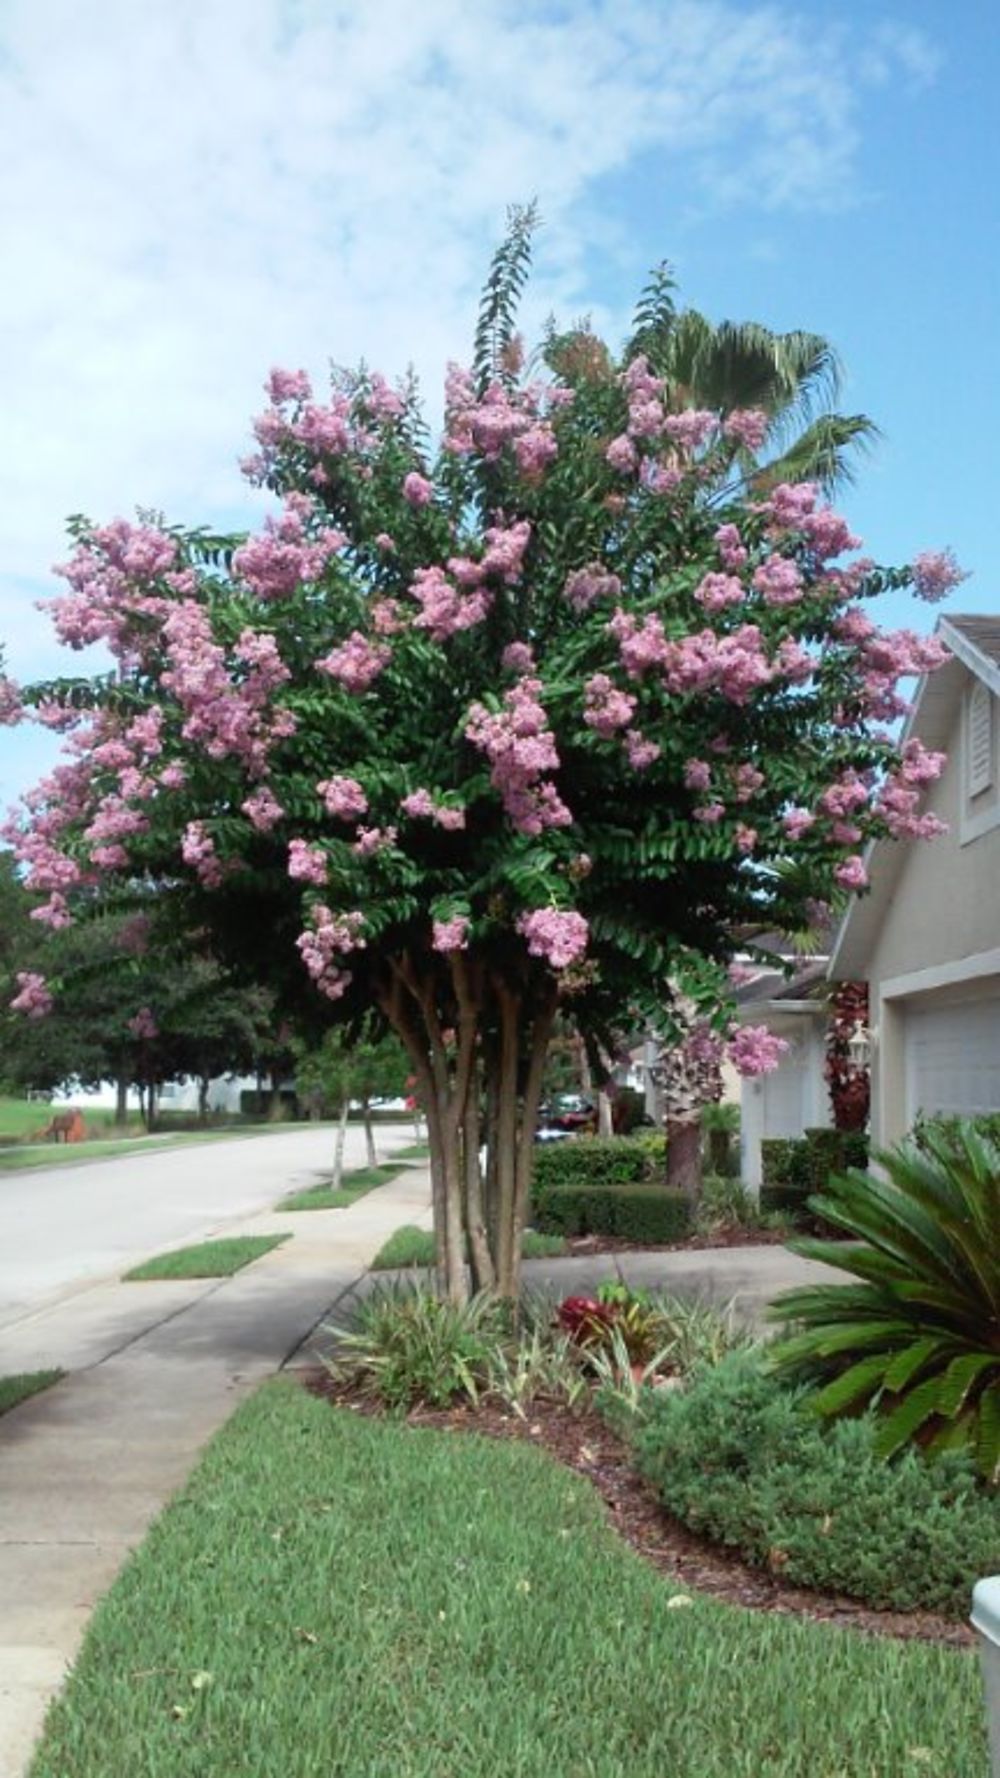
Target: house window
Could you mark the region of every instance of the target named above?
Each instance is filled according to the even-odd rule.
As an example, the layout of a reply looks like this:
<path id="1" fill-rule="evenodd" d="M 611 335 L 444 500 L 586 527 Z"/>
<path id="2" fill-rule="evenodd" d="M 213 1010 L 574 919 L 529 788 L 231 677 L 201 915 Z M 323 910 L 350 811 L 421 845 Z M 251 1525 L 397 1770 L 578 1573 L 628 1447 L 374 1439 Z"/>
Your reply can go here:
<path id="1" fill-rule="evenodd" d="M 989 687 L 980 681 L 971 690 L 968 705 L 968 795 L 974 798 L 990 788 L 993 782 L 993 698 Z"/>

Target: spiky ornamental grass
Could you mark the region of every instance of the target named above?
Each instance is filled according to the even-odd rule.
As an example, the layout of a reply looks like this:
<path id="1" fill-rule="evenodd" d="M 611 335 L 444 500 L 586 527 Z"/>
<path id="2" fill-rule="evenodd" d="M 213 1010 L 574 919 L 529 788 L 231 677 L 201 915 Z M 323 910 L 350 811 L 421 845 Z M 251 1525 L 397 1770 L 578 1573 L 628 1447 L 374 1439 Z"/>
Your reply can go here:
<path id="1" fill-rule="evenodd" d="M 779 1373 L 820 1384 L 813 1404 L 820 1415 L 841 1415 L 872 1403 L 884 1417 L 878 1439 L 878 1451 L 887 1458 L 915 1440 L 931 1451 L 970 1447 L 980 1474 L 993 1486 L 1000 1476 L 1000 1149 L 966 1125 L 948 1131 L 926 1130 L 919 1146 L 909 1143 L 877 1156 L 879 1173 L 847 1172 L 809 1200 L 810 1207 L 860 1244 L 850 1247 L 817 1238 L 792 1242 L 793 1251 L 850 1273 L 860 1282 L 844 1286 L 811 1286 L 785 1293 L 772 1308 L 772 1319 L 799 1328 L 773 1350 L 772 1361 Z"/>

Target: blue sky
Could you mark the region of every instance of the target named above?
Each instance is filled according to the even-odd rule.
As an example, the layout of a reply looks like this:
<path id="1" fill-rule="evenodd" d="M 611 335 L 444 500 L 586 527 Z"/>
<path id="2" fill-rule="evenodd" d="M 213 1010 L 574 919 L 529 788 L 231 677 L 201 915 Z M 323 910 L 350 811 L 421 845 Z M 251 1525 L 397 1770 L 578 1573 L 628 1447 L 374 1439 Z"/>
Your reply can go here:
<path id="1" fill-rule="evenodd" d="M 368 359 L 395 373 L 412 358 L 436 399 L 446 358 L 466 355 L 478 285 L 507 202 L 537 195 L 545 218 L 527 319 L 589 312 L 616 336 L 648 267 L 663 256 L 674 261 L 684 298 L 711 314 L 827 333 L 849 369 L 843 406 L 873 415 L 886 438 L 842 504 L 872 555 L 890 562 L 949 543 L 973 576 L 954 601 L 959 609 L 1000 610 L 994 410 L 1000 390 L 996 320 L 999 39 L 991 0 L 755 4 L 753 0 L 423 0 L 146 0 L 9 0 L 0 12 L 0 202 L 7 274 L 0 288 L 6 411 L 0 446 L 0 637 L 19 678 L 80 667 L 54 648 L 33 602 L 51 592 L 65 515 L 80 509 L 101 520 L 149 504 L 182 521 L 252 524 L 259 505 L 235 471 L 267 367 Z M 48 738 L 0 730 L 0 801 L 25 787 L 51 755 Z M 934 612 L 902 600 L 886 601 L 885 620 L 928 629 Z"/>

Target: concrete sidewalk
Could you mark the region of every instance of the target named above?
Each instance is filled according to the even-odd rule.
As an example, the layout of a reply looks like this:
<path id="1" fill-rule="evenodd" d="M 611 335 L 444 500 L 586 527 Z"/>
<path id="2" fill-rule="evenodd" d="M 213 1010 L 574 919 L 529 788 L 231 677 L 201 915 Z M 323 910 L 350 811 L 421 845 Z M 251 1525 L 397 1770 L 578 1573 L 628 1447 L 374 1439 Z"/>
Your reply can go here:
<path id="1" fill-rule="evenodd" d="M 227 1235 L 292 1231 L 293 1239 L 228 1280 L 138 1284 L 104 1282 L 17 1322 L 0 1337 L 0 1375 L 58 1365 L 70 1373 L 64 1381 L 0 1419 L 0 1776 L 15 1778 L 25 1770 L 46 1709 L 76 1651 L 91 1609 L 175 1489 L 185 1480 L 201 1448 L 247 1392 L 303 1348 L 339 1298 L 351 1288 L 389 1234 L 405 1222 L 430 1226 L 429 1177 L 423 1166 L 413 1167 L 345 1209 L 294 1214 L 267 1212 L 226 1228 Z"/>

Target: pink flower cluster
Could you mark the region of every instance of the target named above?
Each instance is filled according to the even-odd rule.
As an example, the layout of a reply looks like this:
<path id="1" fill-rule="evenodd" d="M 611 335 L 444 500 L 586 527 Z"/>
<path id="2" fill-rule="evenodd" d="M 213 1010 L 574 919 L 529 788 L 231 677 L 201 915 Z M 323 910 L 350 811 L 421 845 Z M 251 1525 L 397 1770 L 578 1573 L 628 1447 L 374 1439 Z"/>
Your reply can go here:
<path id="1" fill-rule="evenodd" d="M 78 544 L 69 561 L 53 570 L 70 585 L 70 593 L 42 605 L 53 613 L 55 631 L 62 642 L 76 649 L 104 641 L 118 658 L 127 658 L 149 646 L 149 621 L 162 617 L 167 604 L 162 593 L 149 591 L 149 583 L 162 580 L 167 588 L 182 589 L 186 575 L 178 573 L 179 554 L 177 541 L 150 525 L 135 526 L 120 518 L 87 534 Z"/>
<path id="2" fill-rule="evenodd" d="M 289 842 L 288 853 L 288 874 L 290 878 L 320 886 L 327 882 L 328 876 L 326 855 L 321 848 L 311 845 L 300 839 L 294 839 Z"/>
<path id="3" fill-rule="evenodd" d="M 868 885 L 868 875 L 863 860 L 857 856 L 852 856 L 835 865 L 833 874 L 835 879 L 840 886 L 852 891 L 858 891 Z"/>
<path id="4" fill-rule="evenodd" d="M 745 565 L 748 559 L 748 551 L 741 538 L 740 533 L 735 524 L 727 523 L 719 527 L 714 534 L 714 540 L 718 548 L 720 559 L 726 569 L 737 570 Z"/>
<path id="5" fill-rule="evenodd" d="M 367 812 L 369 805 L 367 796 L 357 780 L 348 776 L 335 775 L 331 779 L 319 782 L 316 787 L 323 800 L 326 811 L 333 817 L 352 822 Z"/>
<path id="6" fill-rule="evenodd" d="M 411 818 L 428 818 L 446 831 L 458 831 L 464 829 L 466 824 L 466 813 L 464 807 L 451 805 L 437 801 L 426 788 L 421 788 L 402 798 L 400 806 L 403 812 Z"/>
<path id="7" fill-rule="evenodd" d="M 802 598 L 803 584 L 801 572 L 795 562 L 783 556 L 777 555 L 771 557 L 754 570 L 752 581 L 754 589 L 762 594 L 765 603 L 772 606 L 783 606 L 796 603 Z"/>
<path id="8" fill-rule="evenodd" d="M 181 854 L 184 862 L 195 871 L 202 886 L 208 889 L 217 889 L 224 879 L 224 869 L 216 851 L 214 842 L 202 821 L 192 821 L 187 824 L 182 837 Z"/>
<path id="9" fill-rule="evenodd" d="M 450 582 L 444 570 L 437 565 L 415 571 L 410 590 L 420 607 L 420 614 L 413 619 L 414 627 L 426 629 L 434 642 L 442 643 L 454 635 L 474 627 L 483 621 L 492 604 L 493 594 L 480 587 L 468 594 L 462 592 Z"/>
<path id="10" fill-rule="evenodd" d="M 661 668 L 666 689 L 676 695 L 717 690 L 732 703 L 743 706 L 755 691 L 773 679 L 775 669 L 766 656 L 763 636 L 757 626 L 748 624 L 722 636 L 708 629 L 677 641 L 668 641 L 658 614 L 648 614 L 640 624 L 635 617 L 619 608 L 608 627 L 619 644 L 620 657 L 629 677 L 638 678 L 656 666 Z"/>
<path id="11" fill-rule="evenodd" d="M 383 670 L 392 656 L 388 644 L 371 642 L 359 631 L 355 629 L 345 642 L 314 663 L 317 669 L 338 680 L 348 692 L 359 693 L 366 691 Z"/>
<path id="12" fill-rule="evenodd" d="M 575 911 L 561 911 L 553 908 L 531 910 L 519 916 L 516 922 L 516 929 L 526 940 L 530 956 L 544 958 L 555 971 L 567 968 L 581 960 L 586 952 L 589 934 L 588 924 L 585 918 Z"/>
<path id="13" fill-rule="evenodd" d="M 927 749 L 917 737 L 911 737 L 904 745 L 900 764 L 879 789 L 874 806 L 876 813 L 882 817 L 890 833 L 896 838 L 933 839 L 946 831 L 946 825 L 934 812 L 918 813 L 922 787 L 940 777 L 946 762 L 946 754 Z"/>
<path id="14" fill-rule="evenodd" d="M 505 448 L 511 447 L 520 472 L 528 481 L 537 481 L 558 454 L 558 442 L 550 421 L 542 415 L 546 404 L 550 411 L 572 398 L 569 391 L 550 386 L 528 385 L 511 389 L 498 380 L 490 384 L 480 400 L 470 374 L 455 365 L 450 365 L 445 388 L 446 429 L 444 449 L 461 457 L 477 450 L 487 462 L 496 462 Z"/>
<path id="15" fill-rule="evenodd" d="M 922 552 L 915 557 L 912 566 L 914 590 L 920 598 L 932 603 L 939 601 L 969 576 L 959 566 L 951 549 L 937 552 Z"/>
<path id="16" fill-rule="evenodd" d="M 304 496 L 289 496 L 282 516 L 265 518 L 263 534 L 246 541 L 233 555 L 233 572 L 262 600 L 284 599 L 295 593 L 301 585 L 317 581 L 345 541 L 343 533 L 323 527 L 311 541 L 306 532 L 305 521 L 312 511 L 311 504 Z"/>
<path id="17" fill-rule="evenodd" d="M 262 785 L 257 789 L 242 803 L 241 808 L 253 827 L 260 832 L 269 832 L 283 817 L 285 812 L 268 785 Z"/>
<path id="18" fill-rule="evenodd" d="M 679 413 L 667 415 L 663 423 L 662 434 L 668 438 L 682 451 L 691 452 L 704 446 L 718 429 L 719 422 L 717 414 L 706 410 L 686 409 Z"/>
<path id="19" fill-rule="evenodd" d="M 308 973 L 321 993 L 331 1000 L 339 999 L 351 982 L 351 973 L 341 967 L 341 959 L 355 950 L 365 948 L 366 941 L 361 935 L 365 922 L 364 915 L 359 911 L 336 915 L 325 904 L 315 904 L 310 911 L 311 926 L 298 937 L 296 944 Z"/>
<path id="20" fill-rule="evenodd" d="M 290 711 L 270 707 L 274 692 L 290 677 L 272 636 L 246 629 L 233 649 L 239 682 L 232 679 L 222 647 L 214 640 L 210 613 L 194 600 L 185 599 L 170 608 L 163 625 L 168 665 L 160 674 L 160 684 L 177 699 L 185 715 L 182 735 L 204 749 L 213 760 L 236 755 L 254 776 L 263 774 L 272 745 L 294 732 L 295 720 Z"/>
<path id="21" fill-rule="evenodd" d="M 514 641 L 507 645 L 502 653 L 501 662 L 504 670 L 521 675 L 533 673 L 535 666 L 534 652 L 530 645 L 521 641 Z"/>
<path id="22" fill-rule="evenodd" d="M 717 612 L 729 606 L 743 602 L 746 595 L 742 582 L 735 576 L 711 572 L 704 576 L 694 592 L 694 597 L 708 612 Z"/>
<path id="23" fill-rule="evenodd" d="M 591 727 L 603 738 L 612 738 L 622 729 L 627 728 L 631 722 L 637 703 L 635 696 L 618 689 L 608 675 L 601 673 L 592 676 L 585 684 L 585 699 L 584 722 Z"/>
<path id="24" fill-rule="evenodd" d="M 20 688 L 13 679 L 0 674 L 0 726 L 14 726 L 21 720 L 24 713 L 20 696 Z M 59 718 L 63 717 L 64 712 L 57 707 Z M 35 713 L 44 721 L 40 711 Z"/>
<path id="25" fill-rule="evenodd" d="M 617 599 L 621 592 L 621 582 L 618 576 L 608 571 L 601 563 L 593 562 L 570 574 L 564 586 L 564 595 L 575 611 L 582 613 L 600 599 Z"/>
<path id="26" fill-rule="evenodd" d="M 643 736 L 639 730 L 628 728 L 624 737 L 626 755 L 631 768 L 638 772 L 644 771 L 660 757 L 662 749 L 659 744 Z"/>
<path id="27" fill-rule="evenodd" d="M 43 1018 L 51 1012 L 53 1004 L 53 997 L 44 975 L 34 971 L 22 971 L 15 974 L 19 992 L 10 1001 L 11 1010 L 20 1013 L 33 1020 Z"/>
<path id="28" fill-rule="evenodd" d="M 833 626 L 838 639 L 853 648 L 861 683 L 860 705 L 863 714 L 878 721 L 890 721 L 908 712 L 910 705 L 896 691 L 900 679 L 934 671 L 949 658 L 947 647 L 934 637 L 920 637 L 910 630 L 880 631 L 860 607 L 848 605 L 837 617 Z"/>
<path id="29" fill-rule="evenodd" d="M 758 452 L 765 443 L 769 424 L 769 416 L 763 410 L 756 408 L 733 410 L 725 419 L 722 427 L 723 435 L 732 442 L 751 452 Z"/>
<path id="30" fill-rule="evenodd" d="M 780 1064 L 781 1057 L 788 1048 L 786 1041 L 770 1032 L 766 1026 L 741 1025 L 732 1029 L 726 1044 L 726 1052 L 731 1063 L 742 1077 L 752 1078 L 774 1071 Z"/>
<path id="31" fill-rule="evenodd" d="M 421 508 L 429 504 L 433 499 L 434 490 L 431 482 L 416 471 L 411 471 L 405 477 L 402 484 L 402 490 L 403 496 L 407 503 L 415 508 Z"/>
<path id="32" fill-rule="evenodd" d="M 393 846 L 397 838 L 397 827 L 390 825 L 384 828 L 379 826 L 359 827 L 356 839 L 351 848 L 356 855 L 363 857 L 375 855 Z"/>
<path id="33" fill-rule="evenodd" d="M 432 925 L 432 948 L 442 954 L 466 949 L 468 945 L 469 919 L 463 915 L 455 915 L 443 920 L 435 919 Z"/>
<path id="34" fill-rule="evenodd" d="M 491 783 L 499 792 L 508 817 L 517 831 L 535 836 L 547 827 L 566 826 L 573 818 L 552 783 L 542 776 L 559 768 L 560 760 L 544 709 L 539 700 L 541 680 L 526 676 L 505 693 L 503 710 L 493 713 L 477 702 L 470 708 L 464 733 L 473 745 L 485 753 L 491 764 Z"/>

